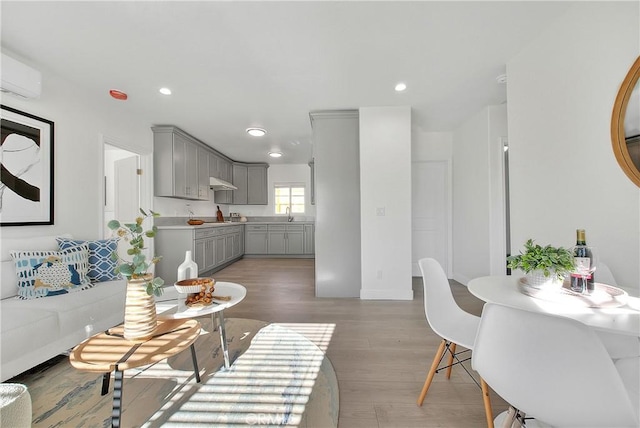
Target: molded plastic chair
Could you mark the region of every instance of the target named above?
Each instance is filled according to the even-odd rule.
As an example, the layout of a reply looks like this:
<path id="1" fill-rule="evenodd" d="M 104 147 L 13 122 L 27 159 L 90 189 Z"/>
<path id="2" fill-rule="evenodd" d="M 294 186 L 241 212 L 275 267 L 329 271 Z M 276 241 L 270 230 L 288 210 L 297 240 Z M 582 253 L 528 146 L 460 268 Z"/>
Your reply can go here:
<path id="1" fill-rule="evenodd" d="M 476 383 L 478 383 L 461 363 L 470 359 L 468 358 L 460 360 L 459 355 L 473 349 L 480 318 L 464 311 L 458 306 L 453 297 L 449 283 L 445 273 L 439 263 L 435 259 L 425 258 L 418 261 L 423 277 L 425 314 L 428 322 L 433 331 L 443 339 L 435 355 L 417 403 L 421 406 L 436 372 L 446 368 L 447 372 L 446 377 L 450 378 L 452 366 L 458 364 L 463 367 Z M 488 387 L 484 380 L 480 379 L 480 386 L 482 391 L 488 427 L 493 427 L 493 419 Z M 448 364 L 440 369 L 439 366 L 447 353 L 449 353 Z M 456 352 L 457 345 L 466 348 L 466 351 Z"/>
<path id="2" fill-rule="evenodd" d="M 546 424 L 559 427 L 638 427 L 640 399 L 638 389 L 640 382 L 640 359 L 625 359 L 621 365 L 614 364 L 597 335 L 587 326 L 573 319 L 526 311 L 488 303 L 484 307 L 472 358 L 472 366 L 488 383 L 492 389 L 517 409 Z"/>
<path id="3" fill-rule="evenodd" d="M 640 338 L 632 336 L 628 336 L 608 332 L 596 331 L 597 334 L 607 350 L 610 356 L 615 359 L 624 358 L 631 358 L 640 356 Z M 596 282 L 616 286 L 618 285 L 609 267 L 604 262 L 599 262 L 595 274 L 595 278 Z"/>

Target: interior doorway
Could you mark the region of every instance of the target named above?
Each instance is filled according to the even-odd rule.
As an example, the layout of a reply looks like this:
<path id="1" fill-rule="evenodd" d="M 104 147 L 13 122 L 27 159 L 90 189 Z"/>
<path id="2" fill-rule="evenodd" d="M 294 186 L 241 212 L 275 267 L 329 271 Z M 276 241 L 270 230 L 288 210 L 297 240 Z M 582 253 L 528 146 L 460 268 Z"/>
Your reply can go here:
<path id="1" fill-rule="evenodd" d="M 420 277 L 421 273 L 418 266 L 418 260 L 425 257 L 434 258 L 440 263 L 448 277 L 452 276 L 451 258 L 450 205 L 450 168 L 449 161 L 425 161 L 412 163 L 412 276 Z"/>
<path id="2" fill-rule="evenodd" d="M 111 232 L 107 227 L 108 222 L 113 219 L 117 219 L 122 222 L 134 222 L 138 215 L 141 204 L 140 193 L 140 155 L 104 142 L 104 175 L 103 186 L 104 190 L 103 211 L 103 237 L 109 237 Z"/>

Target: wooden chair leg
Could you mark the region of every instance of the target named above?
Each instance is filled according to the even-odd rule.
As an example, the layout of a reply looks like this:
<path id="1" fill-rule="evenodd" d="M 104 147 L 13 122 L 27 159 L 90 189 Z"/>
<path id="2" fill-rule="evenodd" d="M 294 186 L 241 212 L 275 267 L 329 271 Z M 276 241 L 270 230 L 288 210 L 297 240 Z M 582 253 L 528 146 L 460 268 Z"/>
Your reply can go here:
<path id="1" fill-rule="evenodd" d="M 443 339 L 439 346 L 438 350 L 436 353 L 426 379 L 420 395 L 417 401 L 418 406 L 422 406 L 424 400 L 429 388 L 436 370 L 445 350 L 446 340 Z"/>
<path id="2" fill-rule="evenodd" d="M 450 379 L 452 368 L 455 353 L 457 345 L 456 343 L 451 343 L 450 348 L 449 346 L 450 353 L 449 355 L 448 366 L 446 374 L 446 379 Z"/>
<path id="3" fill-rule="evenodd" d="M 494 428 L 494 421 L 491 404 L 489 392 L 489 388 L 486 382 L 481 378 L 480 378 L 484 404 L 487 423 L 487 428 Z"/>

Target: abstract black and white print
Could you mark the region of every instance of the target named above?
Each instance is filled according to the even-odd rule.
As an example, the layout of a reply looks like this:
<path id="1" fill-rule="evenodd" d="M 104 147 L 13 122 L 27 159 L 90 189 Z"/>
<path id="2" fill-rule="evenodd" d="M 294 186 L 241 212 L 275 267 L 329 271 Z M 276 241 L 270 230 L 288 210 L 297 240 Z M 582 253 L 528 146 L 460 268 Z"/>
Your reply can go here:
<path id="1" fill-rule="evenodd" d="M 0 226 L 22 225 L 42 225 L 53 224 L 53 122 L 4 106 L 2 106 L 0 151 Z"/>

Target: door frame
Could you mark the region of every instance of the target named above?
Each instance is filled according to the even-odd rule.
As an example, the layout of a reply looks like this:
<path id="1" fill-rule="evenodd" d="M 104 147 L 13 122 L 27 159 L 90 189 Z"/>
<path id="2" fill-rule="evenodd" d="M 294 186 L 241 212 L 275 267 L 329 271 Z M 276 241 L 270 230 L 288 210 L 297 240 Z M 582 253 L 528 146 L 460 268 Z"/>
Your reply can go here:
<path id="1" fill-rule="evenodd" d="M 99 145 L 100 149 L 99 154 L 99 164 L 97 181 L 101 196 L 98 208 L 99 227 L 98 236 L 104 238 L 108 238 L 104 232 L 104 224 L 105 220 L 104 213 L 104 203 L 106 196 L 106 190 L 104 185 L 105 169 L 104 165 L 105 159 L 105 145 L 116 147 L 138 155 L 139 159 L 139 166 L 142 171 L 140 178 L 139 185 L 140 204 L 143 209 L 153 209 L 153 198 L 151 193 L 152 185 L 152 154 L 147 153 L 143 153 L 115 137 L 107 135 L 100 134 L 99 139 Z"/>

